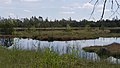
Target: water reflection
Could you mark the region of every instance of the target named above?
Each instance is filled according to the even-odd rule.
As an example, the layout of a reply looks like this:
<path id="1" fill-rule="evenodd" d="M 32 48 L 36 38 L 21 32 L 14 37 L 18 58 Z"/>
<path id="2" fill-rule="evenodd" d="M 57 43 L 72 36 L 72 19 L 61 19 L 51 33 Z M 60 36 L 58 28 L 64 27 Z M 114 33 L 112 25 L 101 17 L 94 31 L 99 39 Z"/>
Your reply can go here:
<path id="1" fill-rule="evenodd" d="M 33 49 L 40 50 L 44 48 L 48 47 L 53 50 L 59 53 L 60 54 L 70 53 L 74 51 L 72 50 L 76 50 L 79 57 L 85 58 L 88 59 L 94 60 L 94 61 L 102 59 L 102 57 L 97 55 L 96 53 L 91 53 L 83 51 L 82 48 L 88 46 L 92 46 L 97 45 L 101 46 L 110 44 L 114 42 L 119 43 L 120 43 L 120 38 L 100 38 L 96 39 L 84 40 L 80 40 L 64 41 L 56 41 L 50 42 L 46 41 L 42 41 L 30 39 L 16 38 L 14 38 L 13 41 L 14 41 L 12 46 L 9 47 L 9 49 L 13 48 L 24 49 L 31 49 L 29 50 Z M 107 56 L 109 57 L 106 57 L 109 62 L 118 63 L 120 63 L 120 59 L 114 58 L 116 57 Z"/>
<path id="2" fill-rule="evenodd" d="M 13 42 L 14 42 L 12 38 L 0 38 L 0 45 L 8 47 L 12 46 Z"/>

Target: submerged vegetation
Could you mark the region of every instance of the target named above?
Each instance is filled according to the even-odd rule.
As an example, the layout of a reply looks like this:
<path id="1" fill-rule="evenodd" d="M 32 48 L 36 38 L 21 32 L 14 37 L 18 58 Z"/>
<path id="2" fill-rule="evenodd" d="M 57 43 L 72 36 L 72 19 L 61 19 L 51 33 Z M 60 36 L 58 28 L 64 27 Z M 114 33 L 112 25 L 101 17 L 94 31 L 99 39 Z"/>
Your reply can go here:
<path id="1" fill-rule="evenodd" d="M 60 55 L 57 53 L 53 51 L 52 51 L 48 48 L 46 48 L 42 50 L 32 50 L 30 51 L 26 50 L 22 50 L 12 49 L 10 50 L 3 47 L 0 47 L 0 68 L 27 68 L 25 67 L 30 68 L 89 68 L 87 67 L 92 68 L 118 68 L 120 65 L 116 64 L 106 63 L 106 61 L 94 61 L 94 62 L 90 60 L 85 60 L 84 58 L 80 58 L 76 56 L 74 55 L 76 54 L 64 54 Z"/>

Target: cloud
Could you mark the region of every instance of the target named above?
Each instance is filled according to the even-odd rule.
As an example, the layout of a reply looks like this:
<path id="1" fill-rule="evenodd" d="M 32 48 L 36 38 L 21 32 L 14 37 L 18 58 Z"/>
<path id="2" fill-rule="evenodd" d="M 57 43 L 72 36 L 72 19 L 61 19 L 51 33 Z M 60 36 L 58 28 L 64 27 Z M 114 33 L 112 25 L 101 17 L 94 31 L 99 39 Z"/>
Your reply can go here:
<path id="1" fill-rule="evenodd" d="M 95 6 L 90 3 L 86 3 L 84 4 L 83 4 L 82 8 L 85 8 L 90 9 L 94 7 Z"/>
<path id="2" fill-rule="evenodd" d="M 95 6 L 90 3 L 86 3 L 84 4 L 83 4 L 82 8 L 85 9 L 93 9 L 94 7 Z M 103 4 L 100 4 L 96 6 L 95 10 L 98 12 L 102 12 L 103 8 Z M 109 9 L 105 9 L 105 12 L 109 12 L 110 10 Z"/>
<path id="3" fill-rule="evenodd" d="M 28 10 L 24 10 L 24 12 L 33 12 L 29 10 Z"/>
<path id="4" fill-rule="evenodd" d="M 100 4 L 96 7 L 97 12 L 102 12 L 103 10 L 103 6 L 104 5 Z M 105 12 L 109 12 L 111 10 L 106 8 L 105 11 Z"/>
<path id="5" fill-rule="evenodd" d="M 73 4 L 60 7 L 63 9 L 68 9 L 73 10 L 77 9 L 82 8 L 80 4 L 79 3 L 75 3 Z"/>
<path id="6" fill-rule="evenodd" d="M 64 9 L 68 9 L 72 10 L 75 9 L 68 6 L 63 6 L 60 8 Z"/>
<path id="7" fill-rule="evenodd" d="M 90 3 L 86 3 L 82 4 L 78 3 L 74 3 L 69 5 L 60 7 L 63 9 L 68 9 L 72 10 L 79 9 L 90 9 L 94 7 L 95 6 Z"/>
<path id="8" fill-rule="evenodd" d="M 90 8 L 91 9 L 95 6 L 93 4 L 89 3 L 84 3 L 82 7 L 82 8 L 86 8 L 89 9 Z M 96 9 L 102 9 L 103 8 L 103 4 L 98 4 L 97 6 L 96 4 Z"/>
<path id="9" fill-rule="evenodd" d="M 64 15 L 68 14 L 66 15 L 74 14 L 76 13 L 72 11 L 68 11 L 66 12 L 59 12 L 62 14 L 66 14 Z"/>
<path id="10" fill-rule="evenodd" d="M 69 4 L 65 6 L 60 7 L 63 9 L 75 10 L 76 9 L 93 9 L 94 5 L 90 3 L 82 3 L 84 4 L 76 3 L 71 3 L 73 4 Z M 102 9 L 104 7 L 102 6 L 104 5 L 100 4 L 96 6 L 96 9 Z"/>
<path id="11" fill-rule="evenodd" d="M 20 1 L 27 2 L 37 2 L 42 0 L 22 0 Z"/>
<path id="12" fill-rule="evenodd" d="M 56 0 L 48 0 L 52 2 Z"/>
<path id="13" fill-rule="evenodd" d="M 103 7 L 102 3 L 101 5 L 100 3 L 97 7 L 97 9 L 102 9 Z"/>
<path id="14" fill-rule="evenodd" d="M 103 10 L 102 9 L 100 10 L 100 9 L 96 11 L 101 13 Z M 109 12 L 110 10 L 109 9 L 105 9 L 105 12 Z"/>
<path id="15" fill-rule="evenodd" d="M 8 0 L 4 3 L 9 4 L 13 3 L 12 2 L 12 0 Z"/>
<path id="16" fill-rule="evenodd" d="M 15 17 L 17 16 L 13 13 L 9 13 L 9 16 L 11 17 Z"/>
<path id="17" fill-rule="evenodd" d="M 0 3 L 9 4 L 13 3 L 12 2 L 12 0 L 0 0 Z"/>

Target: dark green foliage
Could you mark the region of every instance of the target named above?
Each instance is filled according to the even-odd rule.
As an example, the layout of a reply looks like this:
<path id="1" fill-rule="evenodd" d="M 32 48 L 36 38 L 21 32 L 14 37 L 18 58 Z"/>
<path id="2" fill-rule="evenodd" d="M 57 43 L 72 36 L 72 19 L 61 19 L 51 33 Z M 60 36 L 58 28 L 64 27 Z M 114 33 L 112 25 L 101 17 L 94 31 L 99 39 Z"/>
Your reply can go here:
<path id="1" fill-rule="evenodd" d="M 92 21 L 85 20 L 85 19 L 80 21 L 72 20 L 70 17 L 70 20 L 64 20 L 66 19 L 59 20 L 49 21 L 49 20 L 47 17 L 44 21 L 43 18 L 39 16 L 38 18 L 34 16 L 29 19 L 27 18 L 17 19 L 7 18 L 9 19 L 4 18 L 0 19 L 0 28 L 5 27 L 10 28 L 8 27 L 12 27 L 11 26 L 15 28 L 18 27 L 29 28 L 35 26 L 37 28 L 41 28 L 56 27 L 66 27 L 67 23 L 68 24 L 72 27 L 86 27 L 84 26 L 89 25 L 91 27 L 103 27 L 101 26 L 108 27 L 120 27 L 120 20 L 104 20 L 100 21 L 102 20 L 96 22 Z"/>
<path id="2" fill-rule="evenodd" d="M 73 27 L 77 28 L 77 27 L 81 28 L 79 27 L 87 27 L 85 28 L 88 32 L 89 31 L 93 28 L 94 29 L 95 27 L 99 27 L 100 30 L 105 30 L 106 27 L 120 27 L 120 20 L 104 20 L 100 21 L 102 20 L 96 22 L 92 21 L 85 20 L 85 19 L 80 21 L 72 20 L 71 18 L 68 20 L 64 20 L 66 19 L 59 20 L 49 21 L 48 17 L 47 19 L 46 17 L 45 21 L 42 17 L 38 17 L 38 18 L 34 16 L 29 19 L 27 18 L 20 19 L 16 19 L 8 18 L 9 19 L 4 18 L 0 19 L 0 34 L 13 35 L 11 34 L 15 33 L 15 30 L 16 32 L 18 28 L 20 32 L 21 31 L 24 31 L 24 28 L 28 28 L 27 29 L 35 27 L 33 28 L 54 28 L 52 29 L 57 28 L 63 28 L 67 27 L 66 28 L 65 30 L 70 32 Z M 119 33 L 120 32 L 118 28 L 118 31 L 117 29 L 113 30 L 115 29 L 111 29 L 110 31 L 115 33 Z"/>
<path id="3" fill-rule="evenodd" d="M 5 19 L 0 21 L 2 21 L 0 24 L 0 29 L 1 27 L 0 32 L 3 32 L 1 34 L 11 35 L 12 34 L 14 30 L 13 26 L 15 25 L 15 20 L 11 19 Z"/>

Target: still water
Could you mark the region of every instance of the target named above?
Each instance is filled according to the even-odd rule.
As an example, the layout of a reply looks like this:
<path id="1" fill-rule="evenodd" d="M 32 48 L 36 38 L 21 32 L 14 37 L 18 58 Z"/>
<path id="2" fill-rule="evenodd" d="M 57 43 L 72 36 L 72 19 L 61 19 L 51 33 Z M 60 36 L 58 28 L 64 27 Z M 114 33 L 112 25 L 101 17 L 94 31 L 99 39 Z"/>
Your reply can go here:
<path id="1" fill-rule="evenodd" d="M 49 48 L 52 50 L 53 50 L 60 54 L 69 53 L 73 52 L 73 50 L 76 50 L 79 57 L 80 57 L 93 60 L 95 61 L 96 60 L 98 61 L 103 58 L 101 58 L 95 53 L 91 53 L 83 51 L 82 48 L 88 46 L 103 46 L 116 42 L 116 43 L 120 43 L 120 38 L 110 37 L 112 38 L 103 38 L 101 37 L 97 39 L 82 40 L 78 40 L 64 41 L 55 41 L 51 42 L 47 41 L 42 41 L 26 38 L 28 39 L 19 38 L 7 39 L 3 38 L 5 39 L 1 38 L 0 40 L 0 44 L 5 45 L 9 46 L 8 47 L 8 49 L 14 48 L 21 49 L 27 49 L 31 50 L 34 49 L 36 50 L 46 48 L 48 47 Z M 106 58 L 109 62 L 116 63 L 120 63 L 120 59 L 112 57 L 111 55 L 110 57 Z"/>

